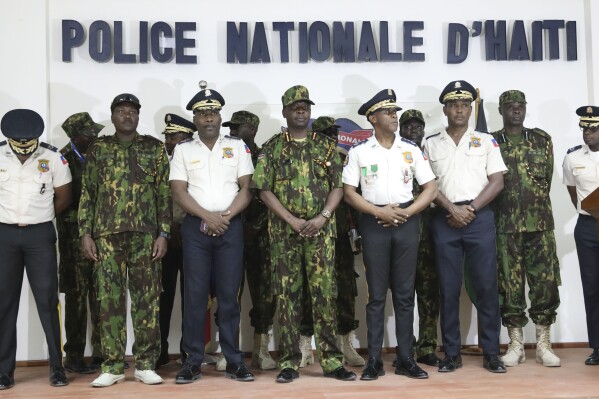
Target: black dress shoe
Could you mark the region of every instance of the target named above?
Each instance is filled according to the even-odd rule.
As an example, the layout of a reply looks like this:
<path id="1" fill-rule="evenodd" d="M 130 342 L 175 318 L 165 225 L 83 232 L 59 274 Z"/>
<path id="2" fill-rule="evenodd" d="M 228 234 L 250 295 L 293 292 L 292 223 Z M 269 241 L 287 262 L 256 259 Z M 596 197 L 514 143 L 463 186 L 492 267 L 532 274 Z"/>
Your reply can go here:
<path id="1" fill-rule="evenodd" d="M 82 358 L 77 360 L 70 360 L 72 361 L 65 360 L 64 364 L 64 368 L 68 371 L 73 373 L 82 374 L 89 374 L 94 373 L 97 369 L 87 364 L 86 365 Z"/>
<path id="2" fill-rule="evenodd" d="M 400 375 L 404 375 L 410 378 L 419 379 L 428 379 L 428 373 L 421 369 L 416 363 L 413 358 L 406 358 L 398 362 L 395 370 L 395 374 Z"/>
<path id="3" fill-rule="evenodd" d="M 201 366 L 195 365 L 185 364 L 182 368 L 177 374 L 175 380 L 175 384 L 188 384 L 193 382 L 201 378 L 202 374 L 201 373 Z"/>
<path id="4" fill-rule="evenodd" d="M 7 374 L 1 374 L 0 377 L 0 390 L 5 390 L 10 388 L 14 386 L 14 380 Z"/>
<path id="5" fill-rule="evenodd" d="M 293 381 L 295 379 L 299 378 L 299 372 L 290 368 L 285 368 L 277 375 L 276 380 L 276 382 L 281 383 L 289 383 Z"/>
<path id="6" fill-rule="evenodd" d="M 341 381 L 352 381 L 356 379 L 356 374 L 347 370 L 342 366 L 341 366 L 336 369 L 330 372 L 326 373 L 324 373 L 324 376 L 330 378 L 334 378 Z"/>
<path id="7" fill-rule="evenodd" d="M 360 378 L 362 380 L 369 381 L 378 379 L 379 376 L 385 375 L 385 371 L 383 367 L 383 362 L 379 359 L 377 359 L 372 356 L 370 356 L 367 364 L 363 370 L 362 374 Z"/>
<path id="8" fill-rule="evenodd" d="M 432 352 L 425 355 L 419 357 L 415 360 L 419 363 L 425 364 L 429 366 L 433 366 L 435 367 L 439 366 L 440 361 L 442 361 Z"/>
<path id="9" fill-rule="evenodd" d="M 585 361 L 585 365 L 599 365 L 599 349 L 595 348 L 593 351 L 593 352 Z"/>
<path id="10" fill-rule="evenodd" d="M 483 367 L 493 373 L 506 373 L 507 370 L 503 362 L 499 359 L 498 355 L 483 355 Z"/>
<path id="11" fill-rule="evenodd" d="M 156 362 L 155 368 L 156 370 L 160 368 L 160 367 L 169 363 L 170 361 L 170 357 L 168 353 L 161 353 Z"/>
<path id="12" fill-rule="evenodd" d="M 462 360 L 460 355 L 454 356 L 448 356 L 446 355 L 444 359 L 439 362 L 438 369 L 439 372 L 452 372 L 462 367 Z"/>
<path id="13" fill-rule="evenodd" d="M 226 378 L 229 378 L 238 381 L 242 381 L 246 382 L 250 381 L 254 381 L 254 375 L 249 371 L 244 363 L 240 362 L 241 363 L 227 363 L 225 374 Z"/>
<path id="14" fill-rule="evenodd" d="M 65 369 L 60 366 L 50 366 L 50 375 L 49 377 L 50 385 L 54 387 L 60 387 L 68 385 L 68 380 L 65 373 Z"/>

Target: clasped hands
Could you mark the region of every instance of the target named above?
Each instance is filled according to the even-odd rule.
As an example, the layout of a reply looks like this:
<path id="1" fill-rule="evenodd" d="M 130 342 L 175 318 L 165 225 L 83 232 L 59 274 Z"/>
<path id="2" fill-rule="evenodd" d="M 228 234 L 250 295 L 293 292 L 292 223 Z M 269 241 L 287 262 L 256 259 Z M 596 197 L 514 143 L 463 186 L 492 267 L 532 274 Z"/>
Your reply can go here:
<path id="1" fill-rule="evenodd" d="M 379 208 L 377 214 L 376 212 L 375 217 L 378 221 L 378 223 L 383 225 L 383 227 L 396 227 L 406 222 L 410 216 L 406 211 L 406 209 L 400 208 L 399 204 L 390 204 L 383 207 Z"/>
<path id="2" fill-rule="evenodd" d="M 476 217 L 475 213 L 475 209 L 470 205 L 454 205 L 449 208 L 449 213 L 446 217 L 449 225 L 454 228 L 464 228 L 473 221 Z"/>

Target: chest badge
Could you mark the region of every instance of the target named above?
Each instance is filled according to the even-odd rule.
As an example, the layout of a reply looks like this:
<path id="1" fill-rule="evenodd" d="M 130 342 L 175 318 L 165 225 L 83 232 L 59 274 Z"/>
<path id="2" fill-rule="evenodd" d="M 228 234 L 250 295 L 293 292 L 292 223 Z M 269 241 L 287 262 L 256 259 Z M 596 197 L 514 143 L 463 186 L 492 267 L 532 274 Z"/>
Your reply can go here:
<path id="1" fill-rule="evenodd" d="M 49 160 L 43 159 L 39 159 L 38 162 L 38 170 L 43 173 L 48 172 L 50 171 L 49 162 L 50 164 Z"/>
<path id="2" fill-rule="evenodd" d="M 476 148 L 481 147 L 481 139 L 478 137 L 471 137 L 470 142 L 470 144 L 469 142 L 471 148 Z"/>
<path id="3" fill-rule="evenodd" d="M 408 151 L 402 153 L 404 161 L 409 164 L 413 163 L 414 160 L 413 159 L 412 153 Z"/>
<path id="4" fill-rule="evenodd" d="M 232 158 L 234 157 L 233 148 L 229 147 L 225 147 L 224 149 L 223 147 L 223 158 Z"/>

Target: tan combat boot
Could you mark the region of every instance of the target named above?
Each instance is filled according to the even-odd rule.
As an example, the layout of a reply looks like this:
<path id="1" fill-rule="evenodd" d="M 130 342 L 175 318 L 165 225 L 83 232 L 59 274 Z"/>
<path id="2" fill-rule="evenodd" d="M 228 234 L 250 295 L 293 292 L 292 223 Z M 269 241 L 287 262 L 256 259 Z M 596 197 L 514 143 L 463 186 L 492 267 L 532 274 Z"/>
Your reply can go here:
<path id="1" fill-rule="evenodd" d="M 501 360 L 504 362 L 505 366 L 512 367 L 525 362 L 525 356 L 523 340 L 523 332 L 522 328 L 508 327 L 508 333 L 510 340 L 506 354 L 501 357 Z"/>
<path id="2" fill-rule="evenodd" d="M 222 353 L 218 353 L 217 355 L 216 353 L 217 361 L 215 366 L 215 370 L 218 371 L 225 371 L 227 366 L 227 362 L 226 359 Z"/>
<path id="3" fill-rule="evenodd" d="M 344 358 L 344 362 L 350 366 L 365 366 L 365 361 L 356 351 L 353 346 L 353 339 L 355 335 L 354 330 L 349 333 L 344 335 L 337 336 L 337 344 L 338 348 L 342 353 Z"/>
<path id="4" fill-rule="evenodd" d="M 268 334 L 262 334 L 254 333 L 254 339 L 252 357 L 252 366 L 264 370 L 276 369 L 277 365 L 270 355 L 268 347 L 270 339 Z"/>
<path id="5" fill-rule="evenodd" d="M 536 337 L 537 341 L 536 350 L 536 362 L 541 364 L 547 367 L 560 367 L 561 365 L 560 359 L 554 354 L 550 340 L 550 326 L 540 325 L 536 325 Z"/>
<path id="6" fill-rule="evenodd" d="M 299 367 L 302 368 L 310 364 L 314 364 L 314 359 L 311 342 L 313 337 L 311 337 L 300 335 L 299 347 L 302 354 L 302 358 Z"/>

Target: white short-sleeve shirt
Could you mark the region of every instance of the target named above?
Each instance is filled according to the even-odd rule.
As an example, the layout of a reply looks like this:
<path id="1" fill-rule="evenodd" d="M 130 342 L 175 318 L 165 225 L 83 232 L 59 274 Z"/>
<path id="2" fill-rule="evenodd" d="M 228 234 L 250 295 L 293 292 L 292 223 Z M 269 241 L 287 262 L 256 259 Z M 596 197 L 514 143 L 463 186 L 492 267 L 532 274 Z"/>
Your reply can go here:
<path id="1" fill-rule="evenodd" d="M 434 134 L 425 138 L 424 151 L 429 160 L 432 169 L 438 180 L 439 190 L 453 203 L 475 199 L 488 183 L 488 176 L 494 173 L 501 172 L 505 173 L 507 168 L 502 158 L 499 146 L 492 135 L 469 128 L 464 134 L 457 146 L 445 130 L 440 133 Z"/>
<path id="2" fill-rule="evenodd" d="M 586 144 L 581 146 L 570 149 L 563 162 L 563 183 L 568 186 L 575 186 L 577 195 L 577 209 L 580 214 L 590 215 L 589 213 L 581 209 L 581 202 L 585 198 L 599 187 L 599 162 L 593 157 L 593 153 Z"/>
<path id="3" fill-rule="evenodd" d="M 33 154 L 22 164 L 5 142 L 0 148 L 0 223 L 13 224 L 38 224 L 53 220 L 55 216 L 54 207 L 54 188 L 62 186 L 71 182 L 72 178 L 66 159 L 55 149 L 46 148 L 41 143 Z"/>
<path id="4" fill-rule="evenodd" d="M 170 175 L 169 180 L 180 180 L 188 183 L 188 193 L 201 207 L 211 212 L 227 210 L 235 198 L 239 190 L 238 178 L 253 174 L 254 168 L 252 163 L 250 150 L 242 140 L 234 137 L 220 135 L 211 151 L 199 138 L 177 144 L 175 148 L 173 158 L 170 164 Z"/>
<path id="5" fill-rule="evenodd" d="M 388 149 L 380 145 L 375 136 L 372 136 L 363 142 L 357 144 L 350 149 L 342 177 L 343 183 L 356 187 L 360 186 L 362 195 L 365 200 L 376 205 L 384 205 L 407 202 L 413 199 L 413 179 L 416 178 L 417 182 L 422 185 L 436 178 L 421 151 L 414 143 L 399 137 L 397 133 L 392 147 Z"/>

